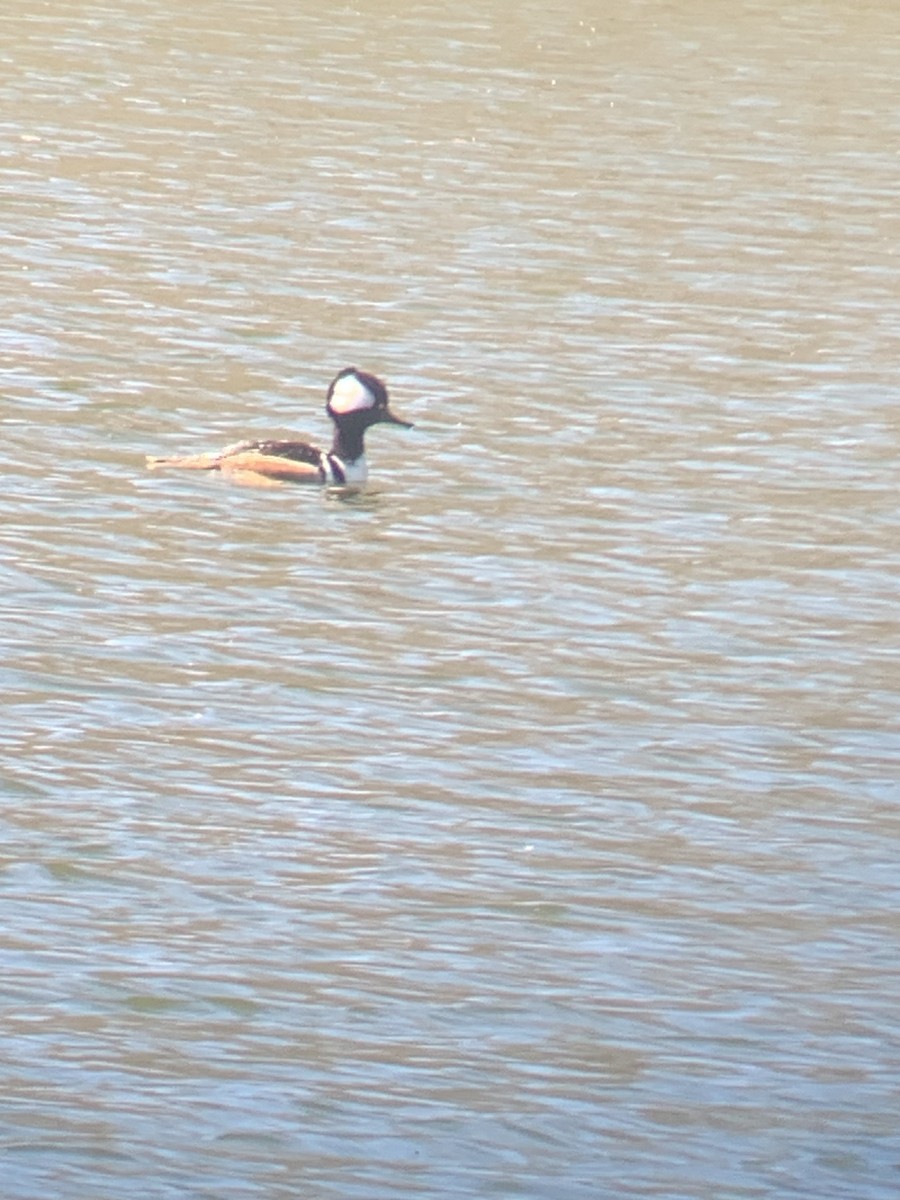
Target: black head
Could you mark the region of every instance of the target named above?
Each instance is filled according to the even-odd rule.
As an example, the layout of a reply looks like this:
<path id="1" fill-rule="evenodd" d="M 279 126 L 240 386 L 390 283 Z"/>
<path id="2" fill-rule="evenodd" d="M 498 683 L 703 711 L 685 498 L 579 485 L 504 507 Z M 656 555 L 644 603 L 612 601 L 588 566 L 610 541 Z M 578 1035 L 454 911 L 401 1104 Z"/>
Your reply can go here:
<path id="1" fill-rule="evenodd" d="M 369 373 L 361 371 L 354 367 L 348 367 L 339 372 L 328 387 L 326 412 L 338 424 L 358 424 L 365 428 L 377 423 L 389 423 L 411 429 L 411 423 L 401 420 L 390 411 L 387 389 L 380 379 Z"/>

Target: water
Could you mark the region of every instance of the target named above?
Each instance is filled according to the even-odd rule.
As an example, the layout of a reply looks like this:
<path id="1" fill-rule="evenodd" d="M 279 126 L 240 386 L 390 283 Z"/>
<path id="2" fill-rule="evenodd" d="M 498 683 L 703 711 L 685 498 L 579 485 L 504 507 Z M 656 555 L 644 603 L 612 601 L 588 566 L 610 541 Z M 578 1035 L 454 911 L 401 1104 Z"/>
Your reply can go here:
<path id="1" fill-rule="evenodd" d="M 0 299 L 3 637 L 0 1156 L 5 1200 L 517 1197 L 524 1200 L 893 1197 L 900 1181 L 898 972 L 898 415 L 897 13 L 836 3 L 750 4 L 733 13 L 630 0 L 605 13 L 589 6 L 343 6 L 46 2 L 8 5 L 0 35 L 4 259 Z M 365 493 L 233 489 L 210 477 L 144 474 L 143 454 L 217 447 L 246 434 L 326 434 L 323 387 L 349 361 L 382 373 L 414 431 L 374 430 Z"/>

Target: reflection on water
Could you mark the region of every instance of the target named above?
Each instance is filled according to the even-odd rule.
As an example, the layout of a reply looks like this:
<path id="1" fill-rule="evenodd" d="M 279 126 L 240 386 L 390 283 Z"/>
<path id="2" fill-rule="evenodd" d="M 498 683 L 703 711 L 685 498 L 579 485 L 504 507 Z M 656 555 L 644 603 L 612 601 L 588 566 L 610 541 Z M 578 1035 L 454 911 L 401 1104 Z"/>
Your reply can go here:
<path id="1" fill-rule="evenodd" d="M 614 12 L 361 7 L 333 16 L 296 5 L 50 3 L 7 15 L 0 133 L 7 189 L 2 344 L 3 868 L 3 1167 L 6 1198 L 435 1196 L 888 1197 L 896 1193 L 898 833 L 896 254 L 897 15 L 831 5 L 685 14 L 634 0 Z M 413 432 L 373 431 L 367 491 L 243 490 L 210 478 L 145 475 L 142 456 L 285 431 L 327 437 L 323 387 L 348 362 L 383 373 Z"/>

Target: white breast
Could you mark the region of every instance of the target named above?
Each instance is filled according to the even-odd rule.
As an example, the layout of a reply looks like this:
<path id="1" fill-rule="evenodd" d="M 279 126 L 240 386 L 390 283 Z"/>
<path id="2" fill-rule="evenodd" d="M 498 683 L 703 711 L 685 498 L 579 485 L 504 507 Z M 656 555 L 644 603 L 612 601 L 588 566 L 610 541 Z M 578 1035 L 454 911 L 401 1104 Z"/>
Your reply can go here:
<path id="1" fill-rule="evenodd" d="M 347 484 L 356 484 L 365 482 L 368 474 L 367 464 L 364 454 L 350 464 L 341 464 Z"/>
<path id="2" fill-rule="evenodd" d="M 365 482 L 368 474 L 367 464 L 364 454 L 349 464 L 332 453 L 322 454 L 321 465 L 325 473 L 325 483 L 339 486 L 343 483 L 350 484 L 360 484 Z"/>

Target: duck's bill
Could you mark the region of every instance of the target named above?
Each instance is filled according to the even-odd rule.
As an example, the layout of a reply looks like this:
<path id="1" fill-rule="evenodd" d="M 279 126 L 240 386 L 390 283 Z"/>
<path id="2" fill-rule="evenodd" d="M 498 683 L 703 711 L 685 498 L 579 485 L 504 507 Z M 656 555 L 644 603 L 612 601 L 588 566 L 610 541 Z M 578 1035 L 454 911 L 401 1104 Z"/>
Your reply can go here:
<path id="1" fill-rule="evenodd" d="M 405 421 L 398 417 L 386 408 L 381 411 L 380 418 L 380 422 L 393 424 L 408 429 L 414 427 L 413 423 Z"/>

